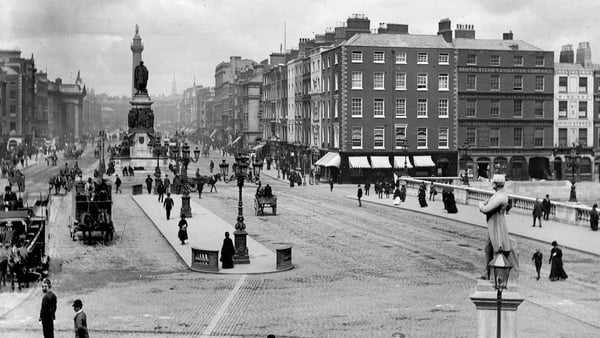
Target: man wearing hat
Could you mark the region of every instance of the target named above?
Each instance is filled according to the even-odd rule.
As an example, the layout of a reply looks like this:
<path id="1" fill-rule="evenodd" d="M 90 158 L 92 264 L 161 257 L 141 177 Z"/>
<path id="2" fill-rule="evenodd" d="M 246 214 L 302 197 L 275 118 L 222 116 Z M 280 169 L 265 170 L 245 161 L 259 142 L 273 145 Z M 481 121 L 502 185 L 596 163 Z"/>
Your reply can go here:
<path id="1" fill-rule="evenodd" d="M 55 318 L 55 314 L 57 306 L 57 298 L 54 293 L 50 290 L 51 286 L 51 281 L 47 278 L 42 281 L 41 287 L 44 294 L 42 300 L 39 321 L 41 322 L 43 330 L 43 334 L 45 338 L 53 338 L 54 334 L 53 330 L 54 330 L 53 322 Z"/>
<path id="2" fill-rule="evenodd" d="M 81 299 L 77 299 L 72 303 L 73 308 L 76 313 L 74 318 L 74 322 L 75 338 L 89 338 L 87 326 L 87 318 L 86 314 L 82 310 L 83 305 Z"/>
<path id="3" fill-rule="evenodd" d="M 479 211 L 486 215 L 488 230 L 488 236 L 484 252 L 485 252 L 486 266 L 484 274 L 481 277 L 481 279 L 490 279 L 489 268 L 487 265 L 493 258 L 495 253 L 502 252 L 515 269 L 516 271 L 519 265 L 511 244 L 504 214 L 508 205 L 508 196 L 504 189 L 505 181 L 504 175 L 496 175 L 493 176 L 492 182 L 495 192 L 487 201 L 479 203 Z"/>

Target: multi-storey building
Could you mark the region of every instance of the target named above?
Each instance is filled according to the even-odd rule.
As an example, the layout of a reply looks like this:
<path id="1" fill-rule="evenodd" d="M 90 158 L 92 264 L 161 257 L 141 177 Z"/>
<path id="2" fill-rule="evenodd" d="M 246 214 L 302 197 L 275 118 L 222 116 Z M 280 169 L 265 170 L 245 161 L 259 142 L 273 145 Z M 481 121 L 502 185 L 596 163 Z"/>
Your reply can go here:
<path id="1" fill-rule="evenodd" d="M 84 134 L 83 121 L 82 117 L 83 113 L 83 99 L 86 95 L 86 88 L 80 82 L 72 84 L 63 83 L 61 78 L 57 78 L 54 82 L 48 81 L 48 119 L 49 123 L 48 130 L 52 137 L 58 137 L 60 142 L 64 144 L 81 140 Z"/>
<path id="2" fill-rule="evenodd" d="M 550 163 L 553 149 L 553 125 L 554 59 L 552 51 L 544 51 L 522 40 L 513 40 L 513 32 L 503 34 L 503 39 L 476 39 L 473 25 L 459 25 L 455 33 L 454 46 L 457 52 L 458 104 L 458 146 L 468 149 L 461 157 L 461 169 L 476 177 L 488 178 L 495 173 L 506 174 L 508 179 L 519 180 L 526 180 L 531 177 L 543 179 L 550 177 L 552 171 Z"/>
<path id="3" fill-rule="evenodd" d="M 35 71 L 33 54 L 30 59 L 22 58 L 20 50 L 0 50 L 0 66 L 2 69 L 6 90 L 5 105 L 8 107 L 7 114 L 1 116 L 2 124 L 1 133 L 5 138 L 11 133 L 20 137 L 27 143 L 32 141 L 33 136 L 35 85 Z"/>
<path id="4" fill-rule="evenodd" d="M 48 84 L 47 73 L 37 72 L 35 75 L 35 102 L 34 117 L 33 130 L 34 138 L 49 137 L 48 126 Z"/>

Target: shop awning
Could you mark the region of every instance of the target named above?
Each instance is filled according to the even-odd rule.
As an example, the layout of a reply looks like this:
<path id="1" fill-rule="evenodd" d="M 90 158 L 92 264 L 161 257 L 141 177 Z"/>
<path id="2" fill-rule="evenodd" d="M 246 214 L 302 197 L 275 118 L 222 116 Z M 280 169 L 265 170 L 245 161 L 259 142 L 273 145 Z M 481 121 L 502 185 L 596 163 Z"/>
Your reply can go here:
<path id="1" fill-rule="evenodd" d="M 241 136 L 239 136 L 230 144 L 233 145 L 238 142 L 241 138 Z"/>
<path id="2" fill-rule="evenodd" d="M 431 156 L 413 156 L 413 161 L 415 165 L 415 167 L 434 167 L 436 166 L 434 162 L 432 161 Z"/>
<path id="3" fill-rule="evenodd" d="M 315 164 L 316 165 L 328 167 L 335 167 L 339 168 L 341 162 L 341 158 L 339 154 L 340 153 L 333 152 L 329 152 L 326 154 L 318 160 Z"/>
<path id="4" fill-rule="evenodd" d="M 252 150 L 257 152 L 258 151 L 263 148 L 264 145 L 262 144 L 261 144 L 254 146 L 252 149 Z"/>
<path id="5" fill-rule="evenodd" d="M 413 167 L 408 157 L 409 156 L 395 156 L 394 159 L 394 168 L 399 169 L 404 169 L 406 164 L 406 168 L 408 169 L 413 168 Z"/>
<path id="6" fill-rule="evenodd" d="M 392 167 L 387 156 L 371 156 L 371 162 L 372 168 L 392 168 Z"/>
<path id="7" fill-rule="evenodd" d="M 366 156 L 350 156 L 349 158 L 348 156 L 349 164 L 350 168 L 371 168 L 371 167 Z"/>
<path id="8" fill-rule="evenodd" d="M 215 134 L 217 131 L 217 129 L 214 129 L 212 133 L 211 133 L 209 137 L 211 137 L 212 138 Z"/>

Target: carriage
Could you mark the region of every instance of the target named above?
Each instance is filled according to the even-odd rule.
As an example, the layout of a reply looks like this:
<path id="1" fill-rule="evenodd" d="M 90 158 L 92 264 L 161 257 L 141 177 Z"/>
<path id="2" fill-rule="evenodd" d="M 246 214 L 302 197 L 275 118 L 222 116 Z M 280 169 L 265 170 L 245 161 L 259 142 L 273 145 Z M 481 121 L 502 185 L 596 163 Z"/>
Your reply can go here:
<path id="1" fill-rule="evenodd" d="M 255 196 L 254 207 L 256 216 L 260 215 L 264 215 L 264 209 L 267 205 L 268 206 L 272 208 L 272 214 L 276 216 L 277 199 L 277 195 L 272 195 L 274 196 L 270 197 Z"/>
<path id="2" fill-rule="evenodd" d="M 64 155 L 65 159 L 78 159 L 80 158 L 83 151 L 82 149 L 77 149 L 73 150 L 69 148 L 70 149 L 65 150 Z"/>
<path id="3" fill-rule="evenodd" d="M 81 239 L 86 243 L 90 243 L 94 240 L 99 239 L 105 244 L 111 241 L 114 235 L 114 227 L 112 219 L 112 210 L 111 185 L 107 180 L 104 179 L 94 182 L 94 193 L 85 192 L 85 182 L 79 181 L 75 183 L 75 190 L 73 194 L 73 211 L 69 223 L 70 235 L 74 241 Z"/>
<path id="4" fill-rule="evenodd" d="M 8 178 L 8 182 L 11 187 L 16 184 L 19 192 L 24 192 L 25 190 L 25 177 L 23 174 L 17 173 L 15 174 L 10 174 Z"/>

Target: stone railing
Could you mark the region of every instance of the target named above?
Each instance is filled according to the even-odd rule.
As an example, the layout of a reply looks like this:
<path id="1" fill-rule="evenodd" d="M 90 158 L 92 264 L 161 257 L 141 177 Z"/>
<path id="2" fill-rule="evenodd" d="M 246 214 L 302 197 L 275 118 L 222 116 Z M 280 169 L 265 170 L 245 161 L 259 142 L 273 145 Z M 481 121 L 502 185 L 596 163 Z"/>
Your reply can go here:
<path id="1" fill-rule="evenodd" d="M 192 262 L 191 267 L 193 270 L 207 272 L 219 272 L 219 258 L 218 260 L 219 250 L 206 250 L 193 247 L 191 248 Z"/>
<path id="2" fill-rule="evenodd" d="M 457 185 L 431 182 L 429 178 L 425 179 L 417 179 L 405 177 L 401 177 L 400 180 L 406 182 L 407 189 L 413 189 L 417 190 L 420 184 L 424 182 L 429 190 L 432 183 L 439 193 L 446 187 L 453 189 L 456 202 L 468 205 L 476 205 L 480 202 L 489 199 L 494 193 L 491 189 L 491 182 L 490 185 L 490 190 L 485 190 L 463 185 Z M 591 208 L 589 206 L 553 201 L 551 205 L 549 216 L 552 220 L 565 223 L 589 227 L 589 223 Z M 509 211 L 524 214 L 531 215 L 536 198 L 511 194 L 507 194 L 512 203 L 512 209 Z"/>

